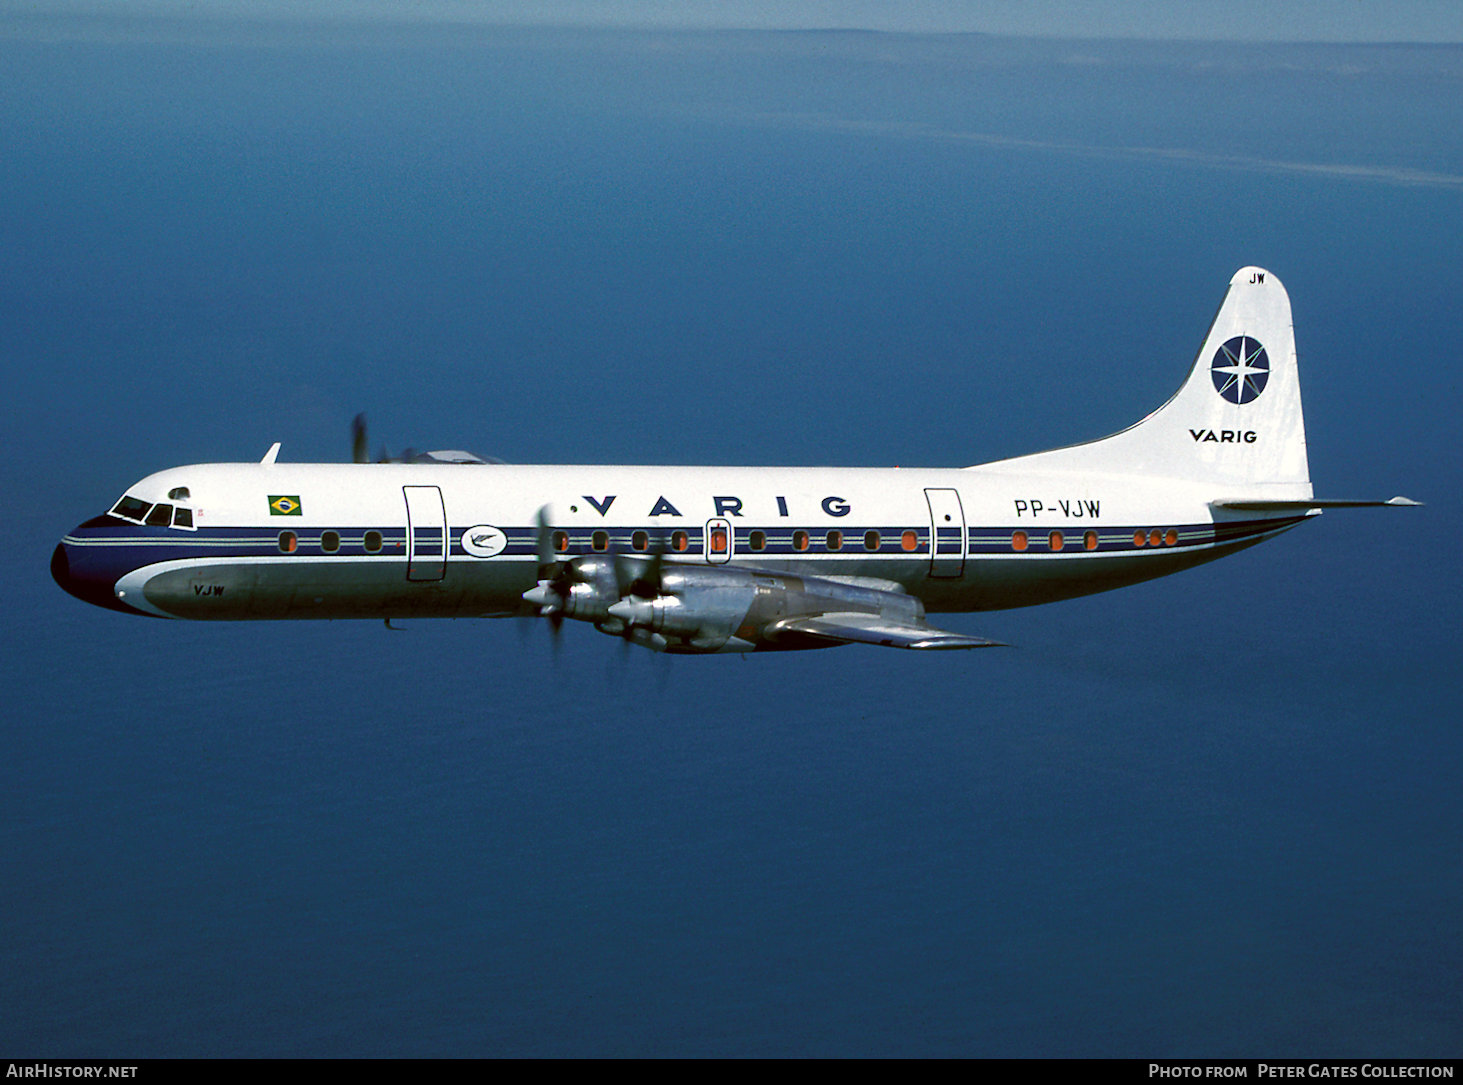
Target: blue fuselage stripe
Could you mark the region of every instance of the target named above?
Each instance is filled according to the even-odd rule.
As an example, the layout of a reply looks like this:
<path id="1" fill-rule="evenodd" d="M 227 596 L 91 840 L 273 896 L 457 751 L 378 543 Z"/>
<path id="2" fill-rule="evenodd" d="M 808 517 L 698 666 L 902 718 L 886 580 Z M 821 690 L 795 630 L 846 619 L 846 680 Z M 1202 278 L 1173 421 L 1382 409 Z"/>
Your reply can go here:
<path id="1" fill-rule="evenodd" d="M 404 526 L 289 529 L 297 541 L 293 550 L 282 549 L 280 535 L 259 527 L 207 527 L 191 531 L 117 523 L 85 526 L 62 540 L 82 558 L 106 552 L 108 566 L 125 553 L 128 569 L 177 559 L 276 557 L 286 554 L 321 558 L 378 556 L 385 560 L 405 558 L 408 539 Z M 1094 554 L 1166 552 L 1235 542 L 1272 533 L 1300 522 L 1303 515 L 1269 519 L 1180 525 L 1089 528 L 1085 530 L 973 527 L 964 532 L 966 556 L 1038 557 L 1057 553 L 1072 559 Z M 851 526 L 847 528 L 737 527 L 733 531 L 732 560 L 776 558 L 902 558 L 930 561 L 929 528 Z M 664 545 L 669 557 L 700 558 L 707 542 L 702 526 L 671 530 L 628 527 L 561 529 L 568 543 L 554 555 L 563 560 L 598 552 L 645 553 Z M 507 546 L 493 558 L 528 559 L 538 556 L 538 530 L 533 527 L 503 528 Z M 960 528 L 939 530 L 939 558 L 960 553 Z M 450 528 L 450 558 L 481 561 L 463 548 L 461 540 L 467 526 Z M 339 547 L 327 552 L 320 543 L 326 531 L 339 535 Z M 374 532 L 382 537 L 379 550 L 366 551 L 366 536 Z M 903 542 L 906 531 L 916 532 L 916 548 L 906 549 Z M 758 532 L 766 539 L 762 549 L 752 549 L 750 536 Z M 434 531 L 429 548 L 440 555 L 440 541 Z M 648 540 L 643 550 L 633 547 L 637 533 Z M 829 546 L 831 532 L 837 532 L 842 545 Z M 877 548 L 869 549 L 870 532 L 877 532 Z M 1017 537 L 1025 537 L 1024 547 L 1014 544 Z"/>

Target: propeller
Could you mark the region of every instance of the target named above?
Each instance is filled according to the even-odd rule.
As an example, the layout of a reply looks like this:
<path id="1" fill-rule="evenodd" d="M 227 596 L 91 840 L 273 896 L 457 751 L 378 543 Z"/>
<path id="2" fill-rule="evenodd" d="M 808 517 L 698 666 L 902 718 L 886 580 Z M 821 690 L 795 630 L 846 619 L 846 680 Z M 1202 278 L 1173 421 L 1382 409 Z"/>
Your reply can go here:
<path id="1" fill-rule="evenodd" d="M 538 563 L 538 579 L 535 586 L 522 594 L 523 599 L 537 607 L 539 615 L 547 618 L 556 641 L 561 630 L 566 606 L 574 583 L 573 565 L 556 559 L 553 543 L 553 531 L 548 516 L 548 505 L 538 509 L 536 520 L 537 527 L 536 540 Z"/>
<path id="2" fill-rule="evenodd" d="M 663 578 L 664 557 L 667 549 L 665 539 L 657 536 L 647 558 L 633 558 L 623 555 L 616 555 L 616 570 L 620 600 L 607 608 L 609 615 L 622 625 L 619 633 L 627 647 L 633 643 L 642 643 L 648 646 L 664 645 L 664 637 L 645 628 L 650 624 L 653 601 L 668 593 Z"/>
<path id="3" fill-rule="evenodd" d="M 366 417 L 364 413 L 358 413 L 353 420 L 351 426 L 352 462 L 359 464 L 369 463 L 368 438 Z"/>
<path id="4" fill-rule="evenodd" d="M 463 450 L 448 450 L 424 451 L 409 446 L 397 458 L 391 455 L 386 445 L 382 442 L 378 456 L 374 462 L 380 463 L 501 464 L 506 461 L 496 458 L 484 458 Z M 365 413 L 358 413 L 351 422 L 352 462 L 360 464 L 373 462 L 370 457 L 367 419 Z"/>
<path id="5" fill-rule="evenodd" d="M 548 506 L 544 505 L 539 508 L 536 515 L 536 544 L 539 567 L 541 576 L 546 567 L 557 563 L 552 542 L 552 530 L 548 517 Z"/>
<path id="6" fill-rule="evenodd" d="M 554 542 L 555 533 L 546 504 L 536 514 L 537 583 L 521 596 L 536 608 L 539 616 L 549 619 L 551 631 L 557 636 L 566 617 L 573 616 L 593 622 L 600 631 L 624 637 L 627 643 L 641 641 L 657 635 L 636 627 L 647 623 L 650 604 L 666 592 L 663 576 L 665 541 L 658 538 L 649 553 L 632 555 L 619 552 L 585 555 L 567 561 L 559 557 Z M 575 592 L 578 585 L 588 585 L 590 590 Z"/>
<path id="7" fill-rule="evenodd" d="M 657 538 L 647 560 L 630 559 L 622 555 L 616 555 L 616 570 L 622 596 L 632 595 L 642 599 L 654 599 L 663 593 L 662 570 L 666 547 L 662 538 Z"/>
<path id="8" fill-rule="evenodd" d="M 369 451 L 369 436 L 366 416 L 364 412 L 357 414 L 351 422 L 352 462 L 357 464 L 394 462 L 391 457 L 385 444 L 381 444 L 379 454 L 375 461 L 371 459 Z"/>

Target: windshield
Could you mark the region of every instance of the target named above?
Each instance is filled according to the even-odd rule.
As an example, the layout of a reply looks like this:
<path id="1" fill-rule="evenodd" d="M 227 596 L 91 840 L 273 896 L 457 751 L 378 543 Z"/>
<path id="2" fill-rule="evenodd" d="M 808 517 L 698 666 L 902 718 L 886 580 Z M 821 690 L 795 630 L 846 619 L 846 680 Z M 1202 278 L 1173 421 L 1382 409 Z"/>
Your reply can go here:
<path id="1" fill-rule="evenodd" d="M 142 501 L 129 495 L 122 497 L 111 510 L 112 515 L 137 523 L 142 523 L 151 507 L 150 503 Z"/>
<path id="2" fill-rule="evenodd" d="M 161 503 L 155 505 L 127 494 L 110 509 L 110 515 L 134 523 L 157 527 L 170 527 L 191 530 L 195 529 L 193 510 L 187 506 Z M 181 492 L 186 495 L 186 488 L 174 489 L 173 494 Z"/>

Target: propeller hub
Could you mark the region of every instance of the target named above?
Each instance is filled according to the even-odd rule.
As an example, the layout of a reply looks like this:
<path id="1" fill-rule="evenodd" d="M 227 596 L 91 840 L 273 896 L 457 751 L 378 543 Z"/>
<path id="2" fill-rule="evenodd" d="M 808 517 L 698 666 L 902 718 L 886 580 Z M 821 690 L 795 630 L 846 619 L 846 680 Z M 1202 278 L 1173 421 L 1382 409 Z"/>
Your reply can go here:
<path id="1" fill-rule="evenodd" d="M 608 607 L 608 613 L 624 622 L 626 626 L 651 626 L 654 614 L 654 604 L 652 600 L 630 596 Z"/>

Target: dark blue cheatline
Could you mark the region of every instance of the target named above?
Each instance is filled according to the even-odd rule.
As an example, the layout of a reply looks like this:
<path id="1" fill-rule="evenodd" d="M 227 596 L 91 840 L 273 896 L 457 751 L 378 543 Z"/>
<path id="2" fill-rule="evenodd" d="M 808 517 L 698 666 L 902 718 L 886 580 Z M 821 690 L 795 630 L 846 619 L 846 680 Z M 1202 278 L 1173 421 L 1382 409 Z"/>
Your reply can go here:
<path id="1" fill-rule="evenodd" d="M 254 527 L 203 528 L 187 533 L 127 524 L 99 516 L 66 535 L 53 558 L 53 576 L 74 595 L 82 581 L 98 581 L 108 594 L 116 579 L 128 571 L 157 562 L 180 559 L 279 557 L 279 534 Z M 793 529 L 764 528 L 764 549 L 752 550 L 743 531 L 738 530 L 737 560 L 837 556 L 842 559 L 886 557 L 928 559 L 928 533 L 921 530 L 917 549 L 907 551 L 899 544 L 903 531 L 897 525 L 874 529 L 858 528 L 847 531 L 844 550 L 829 551 L 822 532 L 807 528 L 811 540 L 806 550 L 795 546 Z M 396 560 L 405 558 L 405 536 L 390 526 L 366 530 L 354 526 L 297 533 L 297 546 L 288 552 L 299 560 L 337 560 L 349 556 Z M 1271 519 L 1167 526 L 1177 533 L 1176 547 L 1231 542 L 1294 525 L 1304 516 Z M 1011 555 L 1014 528 L 968 527 L 966 548 L 969 555 Z M 1134 544 L 1134 526 L 1108 526 L 1097 531 L 1097 544 L 1089 549 L 1074 549 L 1069 556 L 1097 553 L 1148 551 L 1148 545 Z M 509 559 L 531 557 L 537 554 L 537 534 L 532 528 L 506 528 L 507 545 L 497 557 Z M 556 556 L 565 560 L 593 552 L 591 531 L 567 532 L 567 548 Z M 700 528 L 686 529 L 687 549 L 670 553 L 671 558 L 700 559 L 703 542 Z M 635 553 L 630 528 L 609 531 L 609 547 L 618 553 Z M 471 556 L 460 546 L 463 528 L 450 529 L 450 557 L 460 559 Z M 879 550 L 867 551 L 860 536 L 871 529 L 880 535 Z M 366 549 L 365 536 L 378 533 L 383 537 L 378 549 Z M 959 529 L 941 529 L 942 540 L 959 537 Z M 324 536 L 336 535 L 335 547 L 327 549 Z M 1082 546 L 1082 534 L 1072 535 L 1073 546 Z M 1044 546 L 1033 550 L 1031 557 L 1049 553 Z"/>

